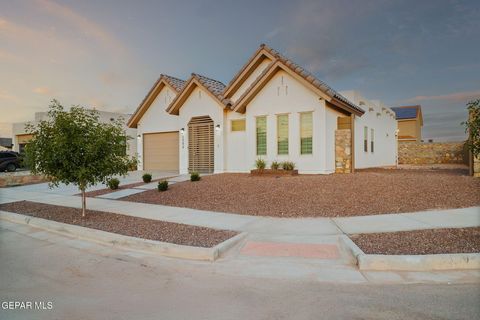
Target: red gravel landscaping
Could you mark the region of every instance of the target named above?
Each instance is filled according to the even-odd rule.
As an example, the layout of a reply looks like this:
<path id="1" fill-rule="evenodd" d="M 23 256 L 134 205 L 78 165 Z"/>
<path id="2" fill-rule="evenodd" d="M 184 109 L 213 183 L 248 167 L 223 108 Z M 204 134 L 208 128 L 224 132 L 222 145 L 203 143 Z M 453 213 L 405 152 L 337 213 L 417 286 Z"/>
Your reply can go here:
<path id="1" fill-rule="evenodd" d="M 81 209 L 38 203 L 27 201 L 19 201 L 11 203 L 0 204 L 0 210 L 7 211 L 69 224 L 81 226 L 129 236 L 172 243 L 182 245 L 201 247 L 212 247 L 236 235 L 238 232 L 223 230 L 219 230 L 208 228 L 141 218 L 106 212 L 87 210 L 87 218 L 82 220 L 81 213 Z"/>
<path id="2" fill-rule="evenodd" d="M 170 185 L 168 191 L 162 192 L 151 190 L 122 198 L 122 200 L 191 208 L 214 211 L 263 216 L 288 217 L 328 217 L 369 215 L 418 211 L 423 210 L 467 207 L 480 205 L 480 179 L 467 176 L 465 170 L 414 170 L 377 169 L 361 171 L 351 174 L 281 176 L 252 176 L 248 174 L 219 174 L 202 177 L 201 181 L 195 182 L 187 181 Z"/>
<path id="3" fill-rule="evenodd" d="M 480 253 L 480 227 L 472 228 L 433 229 L 413 231 L 384 233 L 364 234 L 354 235 L 350 237 L 361 250 L 368 254 L 403 255 L 443 254 L 456 253 Z"/>

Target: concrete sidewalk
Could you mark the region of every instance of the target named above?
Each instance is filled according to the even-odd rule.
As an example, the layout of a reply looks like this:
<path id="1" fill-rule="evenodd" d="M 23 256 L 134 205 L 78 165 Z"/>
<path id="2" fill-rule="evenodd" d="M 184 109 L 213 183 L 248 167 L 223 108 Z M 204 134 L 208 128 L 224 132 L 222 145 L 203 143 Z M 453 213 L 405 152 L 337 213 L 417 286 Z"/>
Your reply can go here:
<path id="1" fill-rule="evenodd" d="M 279 218 L 252 216 L 199 210 L 193 209 L 98 198 L 87 198 L 87 205 L 89 209 L 116 213 L 151 219 L 222 229 L 226 229 L 251 233 L 313 235 L 328 235 L 404 231 L 435 228 L 466 227 L 473 227 L 480 226 L 480 207 L 475 207 L 446 210 L 437 210 L 407 213 L 335 218 Z M 42 203 L 80 208 L 81 204 L 77 196 L 67 195 L 63 192 L 55 193 L 51 190 L 43 190 L 40 186 L 33 190 L 31 186 L 0 189 L 0 203 L 24 200 L 36 201 Z"/>

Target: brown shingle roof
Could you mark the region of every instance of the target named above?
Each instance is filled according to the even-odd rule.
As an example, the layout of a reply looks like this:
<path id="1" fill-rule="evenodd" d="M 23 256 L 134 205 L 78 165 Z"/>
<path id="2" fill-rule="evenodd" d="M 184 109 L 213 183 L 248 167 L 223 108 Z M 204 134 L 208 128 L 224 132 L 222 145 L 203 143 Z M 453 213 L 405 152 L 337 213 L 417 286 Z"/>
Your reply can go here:
<path id="1" fill-rule="evenodd" d="M 338 99 L 340 101 L 346 104 L 360 113 L 363 114 L 364 110 L 355 104 L 350 101 L 346 98 L 333 89 L 324 82 L 318 79 L 312 74 L 302 67 L 298 65 L 275 50 L 264 44 L 260 46 L 271 54 L 276 57 L 277 60 L 281 62 L 314 86 L 325 93 L 332 98 Z"/>
<path id="2" fill-rule="evenodd" d="M 223 83 L 219 81 L 196 73 L 192 73 L 192 77 L 196 78 L 200 83 L 216 97 L 226 106 L 228 106 L 231 104 L 229 99 L 225 99 L 223 95 L 223 93 L 226 87 Z"/>
<path id="3" fill-rule="evenodd" d="M 163 74 L 162 74 L 160 78 L 162 78 L 162 77 L 178 92 L 180 92 L 183 88 L 184 84 L 185 86 L 186 81 L 183 80 L 175 77 Z"/>
<path id="4" fill-rule="evenodd" d="M 154 92 L 160 82 L 164 81 L 174 89 L 177 93 L 181 91 L 185 85 L 186 81 L 175 77 L 164 74 L 160 74 L 159 78 L 157 80 L 144 98 L 135 111 L 129 120 L 127 124 L 130 127 L 136 127 L 137 124 L 140 117 L 146 112 L 146 108 L 150 107 L 145 105 L 147 101 L 151 96 Z"/>

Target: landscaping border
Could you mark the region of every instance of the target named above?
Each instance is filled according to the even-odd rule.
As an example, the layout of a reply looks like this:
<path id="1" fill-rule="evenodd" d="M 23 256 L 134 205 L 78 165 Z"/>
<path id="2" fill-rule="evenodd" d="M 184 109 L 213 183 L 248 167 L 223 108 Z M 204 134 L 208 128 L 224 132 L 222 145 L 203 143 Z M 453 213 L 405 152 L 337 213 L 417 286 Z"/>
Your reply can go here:
<path id="1" fill-rule="evenodd" d="M 24 224 L 56 233 L 64 235 L 71 236 L 103 244 L 152 253 L 169 257 L 193 260 L 214 261 L 231 248 L 237 244 L 246 237 L 247 233 L 243 232 L 218 244 L 212 248 L 208 248 L 182 245 L 128 236 L 80 226 L 63 223 L 41 218 L 34 217 L 0 210 L 0 220 L 4 220 L 15 223 Z"/>
<path id="2" fill-rule="evenodd" d="M 467 253 L 445 254 L 411 255 L 394 255 L 366 254 L 345 234 L 340 237 L 340 243 L 345 250 L 353 257 L 354 263 L 358 266 L 359 270 L 372 271 L 428 271 L 451 270 L 455 269 L 459 270 L 474 269 L 480 269 L 480 253 Z"/>

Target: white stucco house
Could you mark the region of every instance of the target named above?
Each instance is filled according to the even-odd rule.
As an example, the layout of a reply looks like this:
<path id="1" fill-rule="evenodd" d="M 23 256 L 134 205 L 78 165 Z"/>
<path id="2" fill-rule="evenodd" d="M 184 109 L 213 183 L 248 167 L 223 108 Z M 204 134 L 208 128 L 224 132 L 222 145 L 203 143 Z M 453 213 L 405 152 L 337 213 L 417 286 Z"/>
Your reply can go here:
<path id="1" fill-rule="evenodd" d="M 139 170 L 162 170 L 178 172 L 182 174 L 194 171 L 205 172 L 248 172 L 254 168 L 255 160 L 261 158 L 270 163 L 274 161 L 293 161 L 300 173 L 327 174 L 335 172 L 342 167 L 348 171 L 358 168 L 396 165 L 396 123 L 393 111 L 378 101 L 367 100 L 357 92 L 351 91 L 340 94 L 308 72 L 263 43 L 228 85 L 195 73 L 185 81 L 171 76 L 161 75 L 128 122 L 128 127 L 137 129 L 137 151 L 139 159 Z"/>

